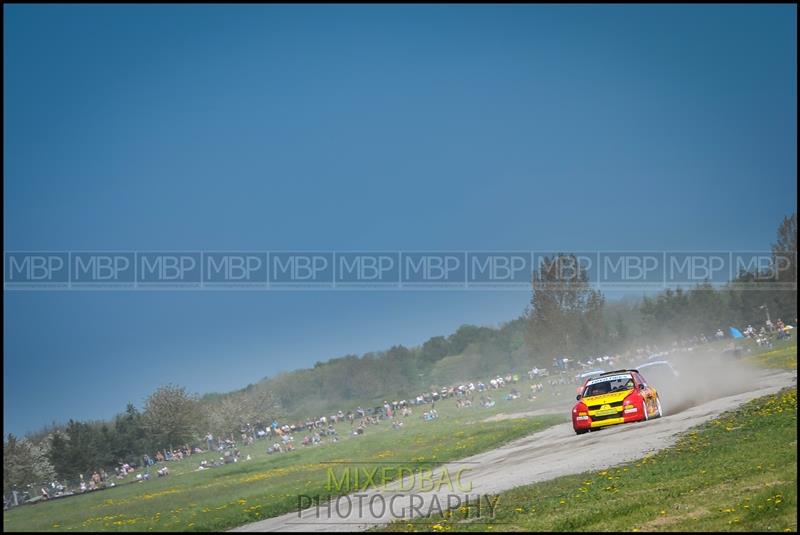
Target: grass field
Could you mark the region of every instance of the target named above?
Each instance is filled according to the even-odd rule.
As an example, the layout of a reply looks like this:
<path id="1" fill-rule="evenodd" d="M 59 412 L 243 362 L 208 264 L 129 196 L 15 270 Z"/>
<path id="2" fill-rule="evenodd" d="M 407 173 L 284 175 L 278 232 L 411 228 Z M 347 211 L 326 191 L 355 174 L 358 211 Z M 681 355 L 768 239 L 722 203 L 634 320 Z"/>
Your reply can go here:
<path id="1" fill-rule="evenodd" d="M 747 361 L 761 367 L 770 368 L 797 369 L 797 341 L 794 337 L 792 340 L 775 343 L 772 349 L 765 352 L 761 352 L 746 358 Z"/>
<path id="2" fill-rule="evenodd" d="M 197 454 L 181 461 L 169 462 L 170 476 L 113 488 L 21 507 L 4 512 L 3 531 L 148 531 L 201 531 L 220 530 L 296 510 L 299 495 L 329 494 L 326 461 L 375 461 L 377 466 L 392 466 L 392 461 L 411 461 L 416 463 L 405 467 L 425 466 L 429 467 L 491 449 L 501 444 L 565 420 L 567 416 L 559 417 L 518 418 L 489 422 L 482 421 L 491 415 L 536 409 L 539 402 L 500 400 L 503 390 L 491 393 L 498 400 L 495 407 L 455 409 L 453 400 L 436 403 L 441 418 L 428 422 L 422 421 L 419 408 L 401 429 L 393 429 L 387 420 L 368 428 L 364 435 L 357 437 L 343 436 L 339 442 L 304 448 L 298 444 L 295 452 L 266 455 L 267 441 L 258 441 L 253 445 L 242 449 L 243 457 L 250 453 L 252 460 L 201 471 L 195 471 L 201 460 L 212 458 L 214 454 Z M 337 429 L 340 434 L 346 434 L 350 424 L 340 424 Z"/>
<path id="3" fill-rule="evenodd" d="M 565 477 L 515 489 L 501 494 L 496 515 L 488 524 L 471 524 L 463 518 L 474 518 L 476 514 L 463 510 L 453 510 L 447 520 L 432 525 L 424 520 L 391 524 L 382 529 L 389 531 L 793 531 L 797 531 L 797 389 L 791 388 L 774 395 L 755 400 L 683 435 L 674 446 L 636 462 L 597 472 Z M 746 359 L 760 366 L 796 369 L 796 341 Z"/>

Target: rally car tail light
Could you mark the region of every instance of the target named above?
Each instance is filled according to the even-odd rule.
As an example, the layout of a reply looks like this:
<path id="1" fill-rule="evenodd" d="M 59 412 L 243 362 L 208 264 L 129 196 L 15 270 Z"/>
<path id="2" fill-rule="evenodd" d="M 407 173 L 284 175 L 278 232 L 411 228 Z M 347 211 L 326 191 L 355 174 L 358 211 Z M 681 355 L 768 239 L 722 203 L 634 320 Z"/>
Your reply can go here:
<path id="1" fill-rule="evenodd" d="M 577 403 L 573 409 L 573 414 L 576 418 L 577 421 L 589 420 L 588 407 L 582 402 Z"/>
<path id="2" fill-rule="evenodd" d="M 640 396 L 634 392 L 631 392 L 623 401 L 623 414 L 632 414 L 638 412 L 638 408 L 637 406 L 641 400 Z"/>

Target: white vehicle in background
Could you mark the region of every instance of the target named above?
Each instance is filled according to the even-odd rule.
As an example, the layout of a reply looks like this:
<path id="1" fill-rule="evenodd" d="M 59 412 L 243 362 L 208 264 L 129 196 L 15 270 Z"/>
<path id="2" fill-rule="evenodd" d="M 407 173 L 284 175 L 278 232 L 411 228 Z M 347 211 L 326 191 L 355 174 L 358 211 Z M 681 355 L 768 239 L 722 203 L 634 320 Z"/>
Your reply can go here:
<path id="1" fill-rule="evenodd" d="M 589 379 L 596 377 L 605 373 L 605 370 L 599 369 L 583 372 L 575 376 L 576 384 L 582 385 Z"/>
<path id="2" fill-rule="evenodd" d="M 674 383 L 679 380 L 680 375 L 678 371 L 673 367 L 671 363 L 665 360 L 654 360 L 642 364 L 636 368 L 656 384 L 662 385 L 669 385 Z"/>

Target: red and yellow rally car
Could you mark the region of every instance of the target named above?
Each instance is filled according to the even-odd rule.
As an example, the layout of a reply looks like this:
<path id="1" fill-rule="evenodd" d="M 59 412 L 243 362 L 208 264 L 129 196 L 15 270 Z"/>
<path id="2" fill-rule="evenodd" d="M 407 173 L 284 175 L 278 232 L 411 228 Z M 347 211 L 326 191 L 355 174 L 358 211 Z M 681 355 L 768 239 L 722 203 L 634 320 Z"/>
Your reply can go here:
<path id="1" fill-rule="evenodd" d="M 578 435 L 594 429 L 616 424 L 641 421 L 661 417 L 663 413 L 656 389 L 648 385 L 644 378 L 637 370 L 619 370 L 605 373 L 597 377 L 588 379 L 581 388 L 577 397 L 578 401 L 572 411 L 573 428 Z"/>

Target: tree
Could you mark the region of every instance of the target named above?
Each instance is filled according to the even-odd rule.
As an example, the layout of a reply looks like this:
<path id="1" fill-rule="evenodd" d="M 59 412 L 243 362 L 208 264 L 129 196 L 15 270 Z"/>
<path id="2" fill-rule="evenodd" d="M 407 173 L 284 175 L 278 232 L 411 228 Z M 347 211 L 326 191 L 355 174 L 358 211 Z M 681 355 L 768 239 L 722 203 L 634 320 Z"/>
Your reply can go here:
<path id="1" fill-rule="evenodd" d="M 202 408 L 205 414 L 205 420 L 208 429 L 213 435 L 226 436 L 238 433 L 247 425 L 267 425 L 274 419 L 280 419 L 283 415 L 283 411 L 273 395 L 266 381 L 259 384 L 249 386 L 242 390 L 221 396 L 210 403 L 203 404 Z"/>
<path id="2" fill-rule="evenodd" d="M 623 345 L 627 342 L 629 334 L 629 328 L 627 324 L 620 311 L 617 311 L 615 318 L 613 336 L 615 344 L 619 347 Z"/>
<path id="3" fill-rule="evenodd" d="M 562 355 L 573 355 L 578 351 L 592 352 L 605 344 L 607 336 L 603 318 L 604 297 L 589 286 L 587 273 L 575 255 L 561 253 L 550 257 L 545 257 L 540 266 L 533 274 L 531 306 L 527 313 L 527 327 L 525 333 L 525 341 L 538 364 L 548 366 L 550 358 Z"/>
<path id="4" fill-rule="evenodd" d="M 159 388 L 146 399 L 143 417 L 143 423 L 149 441 L 158 448 L 171 448 L 191 442 L 196 439 L 201 421 L 201 413 L 197 397 L 188 394 L 185 388 L 170 384 Z"/>
<path id="5" fill-rule="evenodd" d="M 67 438 L 61 431 L 55 431 L 52 435 L 50 443 L 49 459 L 55 470 L 57 475 L 64 479 L 68 479 L 76 475 L 70 468 L 69 455 L 68 448 L 69 446 Z"/>
<path id="6" fill-rule="evenodd" d="M 790 216 L 785 216 L 777 231 L 777 239 L 776 243 L 772 244 L 772 252 L 777 255 L 783 254 L 787 254 L 791 257 L 790 259 L 796 266 L 797 240 L 797 216 L 795 212 Z M 790 271 L 793 277 L 796 281 L 796 271 Z"/>
<path id="7" fill-rule="evenodd" d="M 585 307 L 582 313 L 581 323 L 584 327 L 582 330 L 584 334 L 578 341 L 580 344 L 580 349 L 583 353 L 588 354 L 596 353 L 606 348 L 610 335 L 604 316 L 605 299 L 600 292 L 590 290 L 586 302 Z"/>
<path id="8" fill-rule="evenodd" d="M 451 334 L 448 338 L 450 349 L 449 354 L 454 355 L 460 354 L 470 345 L 492 335 L 493 330 L 486 327 L 482 327 L 471 325 L 461 325 L 455 333 Z"/>
<path id="9" fill-rule="evenodd" d="M 112 452 L 114 439 L 111 432 L 105 423 L 92 423 L 70 420 L 63 432 L 56 432 L 51 436 L 48 457 L 59 477 L 66 479 L 75 479 L 81 474 L 112 466 L 114 460 Z"/>
<path id="10" fill-rule="evenodd" d="M 47 439 L 34 443 L 26 439 L 19 439 L 10 433 L 4 443 L 3 489 L 6 494 L 15 488 L 21 489 L 31 484 L 41 485 L 52 481 L 55 477 L 55 471 L 47 456 L 49 447 Z"/>
<path id="11" fill-rule="evenodd" d="M 431 338 L 424 343 L 421 349 L 420 355 L 420 359 L 423 365 L 431 365 L 436 363 L 437 361 L 450 354 L 450 344 L 444 336 L 437 336 Z"/>
<path id="12" fill-rule="evenodd" d="M 784 217 L 777 230 L 777 240 L 772 245 L 772 261 L 769 269 L 740 272 L 730 284 L 726 292 L 733 318 L 744 324 L 764 323 L 768 310 L 773 321 L 780 318 L 787 320 L 796 319 L 797 301 L 797 213 Z"/>
<path id="13" fill-rule="evenodd" d="M 772 245 L 773 261 L 776 271 L 776 280 L 778 284 L 772 297 L 774 313 L 787 319 L 791 318 L 792 313 L 796 318 L 797 302 L 797 216 L 794 212 L 791 216 L 785 216 L 777 231 L 777 241 Z"/>
<path id="14" fill-rule="evenodd" d="M 117 415 L 114 421 L 114 430 L 112 434 L 112 445 L 111 452 L 115 462 L 126 462 L 138 464 L 138 457 L 147 450 L 147 444 L 145 438 L 145 430 L 141 413 L 129 402 L 124 413 Z"/>

